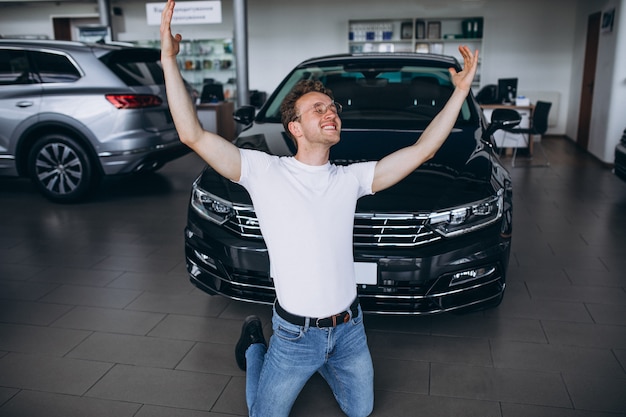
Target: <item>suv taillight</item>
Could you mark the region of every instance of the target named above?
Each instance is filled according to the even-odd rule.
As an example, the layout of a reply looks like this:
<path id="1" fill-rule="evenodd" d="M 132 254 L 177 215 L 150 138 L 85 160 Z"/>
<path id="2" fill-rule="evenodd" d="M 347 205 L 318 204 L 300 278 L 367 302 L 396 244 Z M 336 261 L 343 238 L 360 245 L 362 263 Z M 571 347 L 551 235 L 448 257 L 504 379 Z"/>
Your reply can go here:
<path id="1" fill-rule="evenodd" d="M 160 97 L 153 95 L 131 94 L 108 94 L 104 97 L 118 109 L 130 109 L 152 107 L 156 107 L 162 105 L 162 100 Z"/>

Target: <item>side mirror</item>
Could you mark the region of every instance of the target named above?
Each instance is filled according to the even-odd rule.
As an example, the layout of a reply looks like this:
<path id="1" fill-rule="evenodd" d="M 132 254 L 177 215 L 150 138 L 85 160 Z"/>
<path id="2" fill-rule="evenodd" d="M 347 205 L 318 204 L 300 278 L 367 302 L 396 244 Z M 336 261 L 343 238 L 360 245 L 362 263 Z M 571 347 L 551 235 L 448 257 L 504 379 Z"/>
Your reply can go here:
<path id="1" fill-rule="evenodd" d="M 233 116 L 234 120 L 238 123 L 244 124 L 245 126 L 249 126 L 253 122 L 255 115 L 255 110 L 254 106 L 246 105 L 239 108 L 234 112 Z"/>
<path id="2" fill-rule="evenodd" d="M 493 111 L 491 117 L 491 121 L 487 128 L 483 134 L 483 140 L 488 141 L 491 135 L 496 131 L 505 128 L 510 128 L 518 125 L 521 121 L 521 117 L 519 113 L 515 110 L 511 109 L 500 108 Z"/>

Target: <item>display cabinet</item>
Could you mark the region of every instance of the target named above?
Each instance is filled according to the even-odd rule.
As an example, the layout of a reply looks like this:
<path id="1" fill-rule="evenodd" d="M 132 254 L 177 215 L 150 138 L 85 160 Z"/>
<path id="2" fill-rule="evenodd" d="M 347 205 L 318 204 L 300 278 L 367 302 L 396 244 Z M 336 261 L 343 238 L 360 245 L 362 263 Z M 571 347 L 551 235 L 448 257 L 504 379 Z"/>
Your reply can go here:
<path id="1" fill-rule="evenodd" d="M 220 39 L 184 40 L 181 43 L 178 58 L 178 64 L 184 79 L 200 92 L 204 84 L 209 83 L 219 83 L 224 85 L 224 95 L 226 100 L 235 98 L 234 82 L 236 75 L 232 39 L 226 38 Z M 160 41 L 138 42 L 141 46 L 148 46 L 156 48 L 160 48 Z"/>
<path id="2" fill-rule="evenodd" d="M 483 17 L 464 17 L 462 18 L 424 18 L 402 19 L 356 20 L 349 20 L 349 49 L 351 53 L 384 52 L 412 52 L 450 55 L 458 58 L 458 46 L 467 44 L 472 50 L 477 49 L 482 52 L 482 42 L 484 21 Z M 480 66 L 474 82 L 478 86 L 480 83 Z"/>

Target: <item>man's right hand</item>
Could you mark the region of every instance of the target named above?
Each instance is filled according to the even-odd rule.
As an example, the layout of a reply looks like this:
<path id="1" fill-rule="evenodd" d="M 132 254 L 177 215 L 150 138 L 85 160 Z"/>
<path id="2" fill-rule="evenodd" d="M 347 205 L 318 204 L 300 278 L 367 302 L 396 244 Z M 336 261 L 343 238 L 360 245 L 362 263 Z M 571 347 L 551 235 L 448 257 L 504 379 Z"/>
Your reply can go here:
<path id="1" fill-rule="evenodd" d="M 161 47 L 161 55 L 162 59 L 167 58 L 175 58 L 180 50 L 180 43 L 183 37 L 179 34 L 173 35 L 171 29 L 171 25 L 175 4 L 175 0 L 168 0 L 162 12 L 160 29 Z"/>

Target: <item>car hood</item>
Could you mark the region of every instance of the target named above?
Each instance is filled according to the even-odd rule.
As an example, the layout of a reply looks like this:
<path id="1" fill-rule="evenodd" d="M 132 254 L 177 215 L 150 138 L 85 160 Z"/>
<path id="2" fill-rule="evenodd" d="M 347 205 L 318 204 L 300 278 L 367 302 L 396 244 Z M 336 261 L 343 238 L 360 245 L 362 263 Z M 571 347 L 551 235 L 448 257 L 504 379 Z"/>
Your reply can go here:
<path id="1" fill-rule="evenodd" d="M 391 188 L 360 199 L 357 208 L 359 212 L 411 213 L 436 211 L 462 205 L 492 196 L 496 192 L 492 174 L 494 166 L 493 152 L 478 139 L 467 139 L 481 136 L 475 128 L 459 129 L 455 128 L 437 154 L 402 181 Z M 396 150 L 414 143 L 418 134 L 413 131 L 390 132 L 376 131 L 343 130 L 340 143 L 331 149 L 331 162 L 341 165 L 355 162 L 377 160 Z M 199 178 L 199 185 L 209 192 L 234 203 L 251 204 L 250 197 L 243 187 L 223 178 L 208 166 Z"/>

